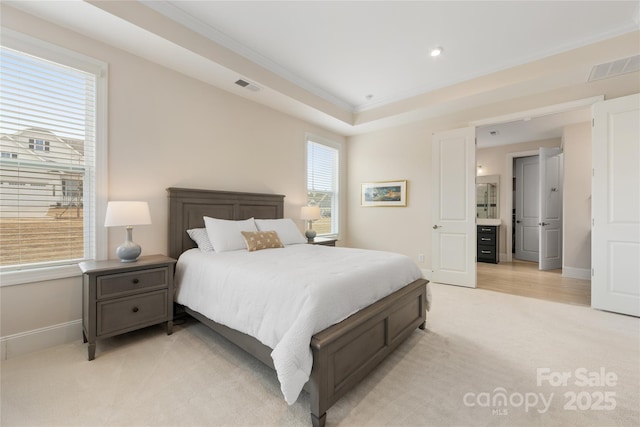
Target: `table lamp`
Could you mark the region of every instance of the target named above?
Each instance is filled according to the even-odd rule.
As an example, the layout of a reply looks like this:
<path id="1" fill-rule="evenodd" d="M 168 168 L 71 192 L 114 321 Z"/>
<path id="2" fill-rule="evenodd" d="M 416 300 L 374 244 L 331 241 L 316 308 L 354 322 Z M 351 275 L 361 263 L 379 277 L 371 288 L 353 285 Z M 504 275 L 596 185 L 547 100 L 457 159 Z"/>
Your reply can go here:
<path id="1" fill-rule="evenodd" d="M 301 219 L 308 221 L 308 228 L 305 232 L 305 236 L 307 237 L 308 242 L 313 242 L 316 235 L 316 231 L 312 229 L 312 222 L 321 218 L 320 212 L 320 208 L 317 206 L 304 206 L 301 210 Z"/>
<path id="2" fill-rule="evenodd" d="M 151 223 L 149 208 L 147 202 L 137 201 L 112 201 L 108 203 L 104 227 L 121 226 L 126 226 L 126 241 L 116 249 L 116 254 L 122 262 L 135 262 L 141 253 L 141 246 L 132 241 L 132 225 L 147 225 Z"/>

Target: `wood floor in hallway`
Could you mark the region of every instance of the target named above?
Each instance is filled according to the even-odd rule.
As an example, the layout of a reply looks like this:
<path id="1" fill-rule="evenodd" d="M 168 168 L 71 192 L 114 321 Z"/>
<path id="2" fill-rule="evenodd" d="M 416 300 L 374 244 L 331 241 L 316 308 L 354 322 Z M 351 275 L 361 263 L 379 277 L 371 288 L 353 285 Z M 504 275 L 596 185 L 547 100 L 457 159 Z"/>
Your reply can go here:
<path id="1" fill-rule="evenodd" d="M 515 262 L 494 264 L 484 263 L 477 263 L 477 288 L 483 289 L 570 304 L 590 306 L 591 298 L 591 281 L 563 277 L 561 269 L 546 271 L 539 271 L 537 263 L 513 260 Z"/>

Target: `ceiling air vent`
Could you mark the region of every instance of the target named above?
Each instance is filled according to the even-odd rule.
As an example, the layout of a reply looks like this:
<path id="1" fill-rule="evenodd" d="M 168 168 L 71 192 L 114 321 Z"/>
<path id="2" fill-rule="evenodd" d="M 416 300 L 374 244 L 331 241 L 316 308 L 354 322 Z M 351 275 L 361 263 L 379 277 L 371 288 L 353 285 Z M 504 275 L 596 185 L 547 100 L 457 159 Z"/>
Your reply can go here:
<path id="1" fill-rule="evenodd" d="M 260 87 L 252 83 L 242 79 L 238 79 L 235 83 L 236 84 L 251 91 L 256 92 L 260 90 Z"/>
<path id="2" fill-rule="evenodd" d="M 626 58 L 594 66 L 591 71 L 588 81 L 594 81 L 617 76 L 628 73 L 638 71 L 640 70 L 640 55 L 636 55 L 631 57 Z"/>

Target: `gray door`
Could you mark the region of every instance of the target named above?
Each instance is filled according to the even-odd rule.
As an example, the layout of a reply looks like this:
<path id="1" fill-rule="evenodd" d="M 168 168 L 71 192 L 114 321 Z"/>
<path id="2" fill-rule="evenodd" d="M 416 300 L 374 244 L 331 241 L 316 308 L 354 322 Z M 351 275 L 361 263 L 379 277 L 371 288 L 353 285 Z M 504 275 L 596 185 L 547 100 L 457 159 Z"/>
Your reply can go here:
<path id="1" fill-rule="evenodd" d="M 539 250 L 540 248 L 539 269 L 544 270 L 558 269 L 562 268 L 562 237 L 563 165 L 563 156 L 560 148 L 549 148 L 541 147 L 539 158 L 540 192 L 539 196 L 540 210 L 540 221 L 539 225 L 540 241 Z"/>
<path id="2" fill-rule="evenodd" d="M 516 192 L 515 257 L 517 259 L 535 262 L 539 261 L 539 156 L 529 156 L 531 157 L 516 158 Z"/>

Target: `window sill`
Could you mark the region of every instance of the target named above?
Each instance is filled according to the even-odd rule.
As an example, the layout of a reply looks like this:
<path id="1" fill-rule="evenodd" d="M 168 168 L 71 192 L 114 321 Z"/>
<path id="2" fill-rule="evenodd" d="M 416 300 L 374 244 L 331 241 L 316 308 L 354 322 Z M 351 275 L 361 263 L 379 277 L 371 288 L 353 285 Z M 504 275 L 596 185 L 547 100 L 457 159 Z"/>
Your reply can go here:
<path id="1" fill-rule="evenodd" d="M 17 285 L 37 282 L 54 280 L 81 276 L 81 272 L 77 264 L 72 264 L 70 265 L 58 266 L 52 267 L 36 268 L 28 270 L 18 271 L 9 271 L 0 273 L 0 287 Z"/>

